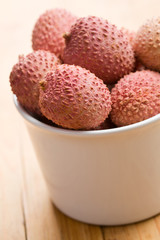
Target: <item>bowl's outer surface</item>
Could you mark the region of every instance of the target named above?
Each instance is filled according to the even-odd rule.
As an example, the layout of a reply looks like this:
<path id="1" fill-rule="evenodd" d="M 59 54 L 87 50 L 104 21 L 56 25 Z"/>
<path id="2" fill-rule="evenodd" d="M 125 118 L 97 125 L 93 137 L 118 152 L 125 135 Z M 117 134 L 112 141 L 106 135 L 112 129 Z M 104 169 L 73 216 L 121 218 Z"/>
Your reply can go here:
<path id="1" fill-rule="evenodd" d="M 15 105 L 24 118 L 43 173 L 50 193 L 51 199 L 60 210 L 69 216 L 78 220 L 89 223 L 103 225 L 113 225 L 126 224 L 139 221 L 160 213 L 160 149 L 159 145 L 160 141 L 160 114 L 143 122 L 120 128 L 107 130 L 85 131 L 64 130 L 45 125 L 32 117 L 21 107 L 14 97 Z"/>

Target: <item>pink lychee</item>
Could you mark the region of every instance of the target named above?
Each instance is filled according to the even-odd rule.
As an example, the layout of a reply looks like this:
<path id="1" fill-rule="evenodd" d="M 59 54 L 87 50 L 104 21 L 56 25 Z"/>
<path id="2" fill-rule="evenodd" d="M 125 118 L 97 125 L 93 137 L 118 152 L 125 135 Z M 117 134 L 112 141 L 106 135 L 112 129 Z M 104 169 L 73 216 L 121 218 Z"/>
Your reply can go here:
<path id="1" fill-rule="evenodd" d="M 91 129 L 96 127 L 100 125 L 107 118 L 109 113 L 111 109 L 111 100 L 110 93 L 108 89 L 101 79 L 97 78 L 94 74 L 87 70 L 78 66 L 64 64 L 56 67 L 56 70 L 51 72 L 46 75 L 45 80 L 41 82 L 41 86 L 40 95 L 39 101 L 41 110 L 44 116 L 55 123 L 65 128 L 76 129 Z"/>
<path id="2" fill-rule="evenodd" d="M 39 107 L 38 100 L 39 102 L 39 81 L 41 81 L 44 77 L 47 72 L 55 67 L 55 65 L 59 64 L 60 62 L 56 56 L 52 53 L 46 51 L 40 50 L 31 53 L 26 56 L 20 56 L 19 58 L 19 62 L 14 65 L 10 74 L 10 84 L 13 92 L 17 97 L 19 102 L 24 108 L 32 113 L 39 115 L 41 114 Z"/>
<path id="3" fill-rule="evenodd" d="M 63 36 L 64 33 L 69 31 L 71 26 L 75 21 L 77 18 L 65 9 L 50 9 L 52 10 L 48 10 L 40 16 L 35 25 L 33 30 L 32 37 L 32 46 L 34 50 L 43 49 L 43 50 L 47 50 L 54 53 L 59 57 L 62 53 L 65 46 L 65 42 Z"/>
<path id="4" fill-rule="evenodd" d="M 66 40 L 66 47 L 64 50 L 63 59 L 64 63 L 78 65 L 85 68 L 89 70 L 93 73 L 98 77 L 104 80 L 105 83 L 109 84 L 115 82 L 128 73 L 134 69 L 134 64 L 135 60 L 134 57 L 134 53 L 130 43 L 128 39 L 121 30 L 118 30 L 116 26 L 110 23 L 106 20 L 93 16 L 78 19 L 74 25 L 72 25 L 70 32 L 64 36 Z"/>
<path id="5" fill-rule="evenodd" d="M 116 126 L 122 126 L 132 124 L 149 118 L 160 113 L 160 75 L 158 72 L 154 72 L 149 70 L 144 70 L 142 71 L 138 71 L 134 73 L 131 73 L 118 81 L 118 82 L 112 90 L 111 93 L 112 104 L 111 119 Z"/>
<path id="6" fill-rule="evenodd" d="M 134 47 L 136 55 L 143 64 L 148 68 L 152 70 L 159 71 L 160 71 L 160 17 L 156 17 L 148 20 L 141 26 L 137 32 L 135 39 L 135 43 Z"/>

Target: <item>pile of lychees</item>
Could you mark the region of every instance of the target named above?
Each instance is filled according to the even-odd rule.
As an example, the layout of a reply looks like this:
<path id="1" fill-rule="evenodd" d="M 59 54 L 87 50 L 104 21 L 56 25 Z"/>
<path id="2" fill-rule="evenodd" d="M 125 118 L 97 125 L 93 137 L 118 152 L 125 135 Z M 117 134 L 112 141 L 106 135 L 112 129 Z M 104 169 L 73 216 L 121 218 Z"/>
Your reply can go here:
<path id="1" fill-rule="evenodd" d="M 33 52 L 25 56 L 19 56 L 19 62 L 14 65 L 10 75 L 10 82 L 13 93 L 16 95 L 19 102 L 26 110 L 34 116 L 40 119 L 44 117 L 58 126 L 71 129 L 83 130 L 108 128 L 112 126 L 123 126 L 135 123 L 144 120 L 160 113 L 160 72 L 160 31 L 160 17 L 149 20 L 135 33 L 123 28 L 119 29 L 114 25 L 104 19 L 93 16 L 78 18 L 67 11 L 63 9 L 53 9 L 47 11 L 39 17 L 34 27 L 32 35 L 32 42 Z"/>

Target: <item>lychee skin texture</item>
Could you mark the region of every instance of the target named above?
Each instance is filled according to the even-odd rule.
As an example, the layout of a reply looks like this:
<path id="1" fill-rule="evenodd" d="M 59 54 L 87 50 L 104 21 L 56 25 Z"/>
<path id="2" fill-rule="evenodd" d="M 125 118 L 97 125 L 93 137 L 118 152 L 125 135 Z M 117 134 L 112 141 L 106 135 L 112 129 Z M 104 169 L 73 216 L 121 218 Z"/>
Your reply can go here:
<path id="1" fill-rule="evenodd" d="M 55 66 L 56 65 L 60 63 L 58 59 L 55 55 L 55 54 L 45 51 L 41 50 L 30 53 L 26 56 L 20 56 L 19 59 L 18 63 L 14 65 L 10 74 L 10 84 L 13 92 L 17 97 L 20 104 L 28 111 L 35 114 L 40 115 L 41 115 L 40 109 L 39 106 L 39 81 L 41 81 L 49 70 L 52 70 Z"/>
<path id="2" fill-rule="evenodd" d="M 59 57 L 62 53 L 65 46 L 65 42 L 63 36 L 64 33 L 69 31 L 71 26 L 76 20 L 77 18 L 74 16 L 69 12 L 64 9 L 51 9 L 42 14 L 37 21 L 34 27 L 32 34 L 32 48 L 35 50 L 41 49 L 50 51 L 50 52 L 54 53 Z"/>
<path id="3" fill-rule="evenodd" d="M 71 27 L 71 31 L 68 35 L 64 36 L 66 39 L 66 47 L 62 58 L 65 63 L 78 65 L 85 68 L 89 70 L 106 83 L 114 83 L 122 77 L 127 74 L 134 69 L 134 53 L 130 43 L 128 39 L 121 30 L 118 30 L 116 26 L 111 24 L 106 20 L 93 16 L 78 19 L 75 24 Z"/>
<path id="4" fill-rule="evenodd" d="M 44 82 L 41 82 L 41 86 L 39 102 L 41 110 L 44 116 L 58 125 L 62 126 L 64 128 L 74 129 L 78 130 L 83 129 L 92 129 L 100 125 L 107 118 L 109 113 L 111 109 L 111 98 L 110 93 L 108 89 L 101 79 L 98 78 L 93 74 L 89 71 L 78 66 L 64 64 L 57 66 L 56 70 L 51 72 L 47 74 Z"/>
<path id="5" fill-rule="evenodd" d="M 137 33 L 126 28 L 122 27 L 120 30 L 126 35 L 130 43 L 133 48 L 134 51 L 134 41 L 136 34 Z"/>
<path id="6" fill-rule="evenodd" d="M 112 122 L 118 126 L 123 126 L 139 122 L 143 120 L 147 119 L 160 113 L 160 75 L 158 72 L 154 72 L 149 70 L 144 70 L 142 71 L 138 71 L 134 73 L 131 73 L 118 81 L 118 82 L 112 90 L 111 95 L 112 105 L 111 118 Z"/>
<path id="7" fill-rule="evenodd" d="M 145 24 L 141 26 L 137 33 L 135 40 L 135 44 L 134 46 L 135 52 L 140 61 L 148 68 L 153 70 L 160 71 L 160 17 L 156 18 L 154 18 L 150 20 L 148 20 Z"/>

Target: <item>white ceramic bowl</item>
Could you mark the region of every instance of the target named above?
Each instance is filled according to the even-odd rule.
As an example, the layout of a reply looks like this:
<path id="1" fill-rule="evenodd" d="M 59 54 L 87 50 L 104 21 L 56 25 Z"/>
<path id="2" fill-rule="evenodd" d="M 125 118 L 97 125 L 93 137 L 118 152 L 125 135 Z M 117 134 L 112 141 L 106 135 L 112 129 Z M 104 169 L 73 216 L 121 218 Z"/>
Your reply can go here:
<path id="1" fill-rule="evenodd" d="M 24 119 L 37 155 L 38 159 L 48 187 L 51 198 L 54 203 L 62 212 L 75 219 L 89 223 L 103 225 L 113 225 L 126 224 L 146 219 L 159 213 L 160 211 L 160 114 L 138 123 L 123 127 L 112 129 L 88 131 L 79 131 L 69 130 L 53 127 L 43 123 L 29 115 L 20 105 L 14 96 L 15 104 L 19 112 Z"/>

